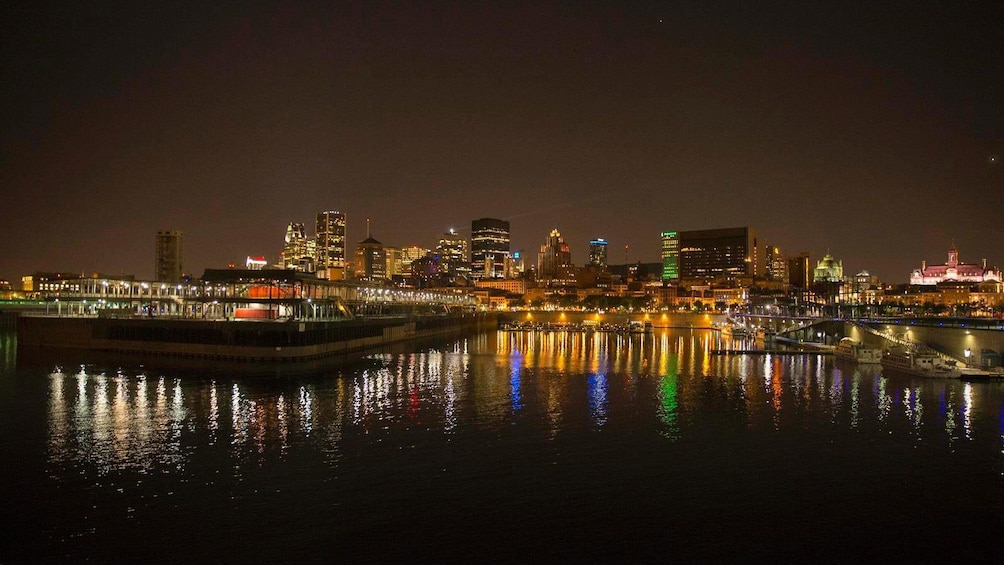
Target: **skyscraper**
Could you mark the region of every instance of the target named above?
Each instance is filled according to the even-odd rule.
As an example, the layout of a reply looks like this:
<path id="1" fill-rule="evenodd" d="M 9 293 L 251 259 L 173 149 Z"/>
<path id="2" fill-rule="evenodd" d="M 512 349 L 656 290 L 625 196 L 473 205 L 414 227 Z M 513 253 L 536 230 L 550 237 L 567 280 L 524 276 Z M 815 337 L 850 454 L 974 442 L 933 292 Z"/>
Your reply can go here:
<path id="1" fill-rule="evenodd" d="M 346 256 L 346 219 L 344 214 L 336 211 L 325 211 L 317 214 L 315 230 L 316 238 L 316 268 L 320 277 L 335 280 L 339 280 L 345 278 Z"/>
<path id="2" fill-rule="evenodd" d="M 766 247 L 766 255 L 765 259 L 766 265 L 766 277 L 770 280 L 774 281 L 787 282 L 788 278 L 787 273 L 787 263 L 784 256 L 779 247 L 768 245 Z"/>
<path id="3" fill-rule="evenodd" d="M 466 238 L 451 229 L 440 237 L 436 252 L 439 256 L 440 274 L 446 278 L 448 282 L 453 283 L 466 284 L 471 274 L 470 264 L 468 258 L 468 246 Z"/>
<path id="4" fill-rule="evenodd" d="M 600 268 L 606 268 L 608 265 L 607 249 L 608 243 L 605 239 L 597 238 L 589 242 L 590 249 L 589 258 L 589 265 Z"/>
<path id="5" fill-rule="evenodd" d="M 156 237 L 156 261 L 155 272 L 157 281 L 176 283 L 181 281 L 182 275 L 182 244 L 183 234 L 179 231 L 158 231 Z"/>
<path id="6" fill-rule="evenodd" d="M 680 251 L 678 233 L 674 231 L 666 231 L 661 234 L 662 281 L 674 281 L 679 279 L 680 275 L 679 271 Z"/>
<path id="7" fill-rule="evenodd" d="M 721 277 L 730 278 L 764 276 L 764 251 L 758 248 L 758 243 L 753 227 L 743 227 L 678 232 L 679 244 L 679 274 L 681 279 L 704 280 Z"/>
<path id="8" fill-rule="evenodd" d="M 386 278 L 387 257 L 383 245 L 372 237 L 368 237 L 357 245 L 355 253 L 354 270 L 354 275 L 356 279 L 371 281 L 380 281 Z"/>
<path id="9" fill-rule="evenodd" d="M 473 279 L 478 280 L 485 278 L 504 278 L 506 273 L 506 262 L 510 252 L 510 225 L 508 221 L 489 218 L 482 218 L 472 221 L 471 234 L 471 274 Z"/>
<path id="10" fill-rule="evenodd" d="M 295 222 L 290 222 L 287 227 L 284 239 L 283 251 L 281 252 L 280 265 L 283 269 L 305 270 L 301 264 L 301 261 L 306 258 L 310 259 L 309 263 L 303 264 L 312 264 L 314 261 L 309 252 L 308 245 L 308 241 L 304 224 Z"/>
<path id="11" fill-rule="evenodd" d="M 788 260 L 788 281 L 793 288 L 808 289 L 811 282 L 812 282 L 810 264 L 810 256 L 808 252 L 802 252 L 797 257 L 793 257 Z"/>
<path id="12" fill-rule="evenodd" d="M 569 247 L 557 229 L 553 229 L 545 242 L 540 248 L 537 264 L 537 279 L 542 280 L 553 280 L 568 281 L 572 279 L 573 269 Z"/>

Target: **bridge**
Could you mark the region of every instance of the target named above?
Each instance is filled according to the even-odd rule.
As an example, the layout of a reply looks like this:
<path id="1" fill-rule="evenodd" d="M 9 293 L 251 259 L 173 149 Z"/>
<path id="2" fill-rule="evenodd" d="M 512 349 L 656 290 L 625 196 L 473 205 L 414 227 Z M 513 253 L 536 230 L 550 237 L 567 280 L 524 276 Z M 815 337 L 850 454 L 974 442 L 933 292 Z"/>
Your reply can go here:
<path id="1" fill-rule="evenodd" d="M 824 345 L 835 345 L 842 337 L 848 337 L 871 346 L 886 349 L 895 345 L 901 345 L 915 350 L 931 352 L 964 365 L 999 366 L 1001 362 L 1000 352 L 1004 351 L 1004 319 L 996 318 L 904 317 L 882 317 L 847 319 L 839 318 L 819 318 L 738 314 L 734 316 L 747 324 L 770 328 L 776 331 L 778 336 L 803 342 Z"/>

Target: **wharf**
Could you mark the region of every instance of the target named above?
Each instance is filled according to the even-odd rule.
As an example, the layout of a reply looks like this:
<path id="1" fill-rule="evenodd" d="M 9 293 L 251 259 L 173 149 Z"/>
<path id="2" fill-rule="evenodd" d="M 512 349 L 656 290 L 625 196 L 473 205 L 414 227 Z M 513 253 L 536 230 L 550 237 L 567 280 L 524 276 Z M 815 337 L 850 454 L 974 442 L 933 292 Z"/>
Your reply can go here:
<path id="1" fill-rule="evenodd" d="M 833 351 L 822 349 L 800 350 L 774 350 L 752 349 L 717 349 L 711 350 L 711 354 L 716 355 L 769 355 L 790 356 L 813 355 L 833 355 Z"/>

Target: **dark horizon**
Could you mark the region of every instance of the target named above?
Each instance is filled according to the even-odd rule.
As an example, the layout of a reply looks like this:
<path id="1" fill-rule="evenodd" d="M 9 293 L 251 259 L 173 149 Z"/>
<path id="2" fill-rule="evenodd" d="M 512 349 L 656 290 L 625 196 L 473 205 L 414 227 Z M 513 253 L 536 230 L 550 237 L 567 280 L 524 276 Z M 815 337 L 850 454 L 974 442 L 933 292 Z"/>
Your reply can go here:
<path id="1" fill-rule="evenodd" d="M 577 265 L 587 262 L 589 240 L 600 236 L 610 242 L 610 263 L 643 261 L 658 262 L 660 232 L 747 226 L 790 256 L 807 250 L 816 261 L 827 251 L 843 261 L 846 274 L 867 270 L 889 283 L 905 282 L 922 261 L 942 264 L 953 241 L 965 262 L 1004 265 L 1004 231 L 998 226 L 1004 190 L 1000 159 L 1004 152 L 1004 10 L 996 3 L 781 4 L 733 5 L 626 3 L 607 5 L 436 3 L 421 6 L 377 3 L 312 6 L 264 1 L 214 6 L 111 3 L 2 7 L 3 119 L 0 125 L 0 166 L 5 216 L 0 242 L 0 277 L 16 282 L 33 271 L 61 270 L 153 276 L 155 233 L 166 228 L 184 231 L 184 270 L 195 275 L 256 254 L 275 262 L 289 221 L 311 226 L 318 210 L 346 212 L 349 248 L 365 237 L 365 218 L 371 218 L 373 237 L 390 246 L 431 245 L 448 228 L 468 232 L 472 220 L 488 216 L 511 221 L 513 251 L 523 249 L 531 260 L 552 227 L 563 233 Z"/>

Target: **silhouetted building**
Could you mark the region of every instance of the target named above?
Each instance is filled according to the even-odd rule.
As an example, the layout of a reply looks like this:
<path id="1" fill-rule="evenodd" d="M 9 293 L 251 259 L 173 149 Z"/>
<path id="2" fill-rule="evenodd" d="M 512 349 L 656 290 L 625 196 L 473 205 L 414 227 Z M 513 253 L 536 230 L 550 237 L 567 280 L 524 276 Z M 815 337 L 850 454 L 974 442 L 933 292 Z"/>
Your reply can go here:
<path id="1" fill-rule="evenodd" d="M 497 279 L 506 277 L 506 263 L 510 253 L 510 225 L 508 221 L 489 218 L 482 218 L 471 222 L 471 275 L 474 280 L 487 278 Z"/>
<path id="2" fill-rule="evenodd" d="M 808 252 L 802 252 L 797 257 L 793 257 L 788 260 L 788 281 L 792 288 L 804 289 L 808 289 L 812 280 L 810 266 L 810 256 Z"/>
<path id="3" fill-rule="evenodd" d="M 179 231 L 158 231 L 156 237 L 156 256 L 155 279 L 160 282 L 167 282 L 176 283 L 181 281 L 183 272 L 182 262 L 183 234 Z"/>
<path id="4" fill-rule="evenodd" d="M 678 232 L 680 264 L 680 278 L 693 280 L 698 279 L 753 277 L 764 276 L 764 253 L 759 247 L 753 227 L 744 227 Z"/>

